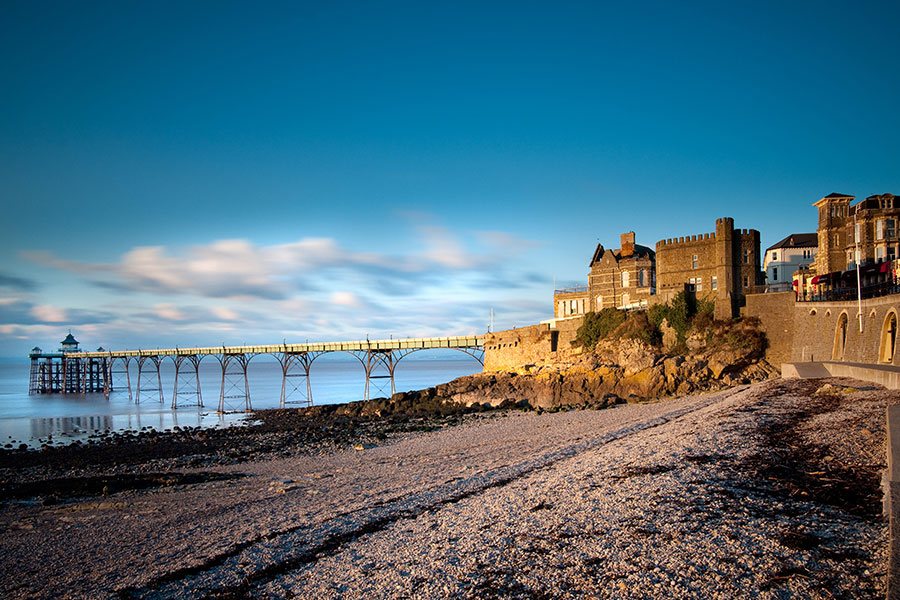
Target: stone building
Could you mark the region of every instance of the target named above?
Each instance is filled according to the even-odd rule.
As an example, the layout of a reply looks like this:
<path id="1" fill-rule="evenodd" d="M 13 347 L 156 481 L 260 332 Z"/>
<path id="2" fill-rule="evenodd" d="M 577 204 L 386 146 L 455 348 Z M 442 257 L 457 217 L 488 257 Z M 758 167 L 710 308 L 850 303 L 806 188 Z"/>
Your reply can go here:
<path id="1" fill-rule="evenodd" d="M 749 229 L 735 230 L 733 218 L 717 218 L 715 232 L 662 240 L 656 244 L 657 284 L 656 301 L 662 303 L 670 301 L 678 292 L 687 290 L 696 293 L 695 297 L 715 301 L 715 318 L 730 318 L 737 315 L 746 295 L 755 291 L 763 282 L 763 274 L 761 270 L 760 235 L 757 230 Z"/>
<path id="2" fill-rule="evenodd" d="M 852 205 L 855 196 L 833 193 L 813 204 L 818 208 L 818 250 L 815 263 L 816 272 L 821 275 L 856 268 L 855 252 L 858 239 L 860 254 L 860 261 L 862 265 L 898 259 L 898 222 L 900 218 L 900 205 L 893 194 L 873 195 Z"/>
<path id="3" fill-rule="evenodd" d="M 606 249 L 602 244 L 598 244 L 591 259 L 587 286 L 557 290 L 554 296 L 554 313 L 556 318 L 563 318 L 601 310 L 605 308 L 616 308 L 625 309 L 646 307 L 655 291 L 655 253 L 651 248 L 635 244 L 635 232 L 627 232 L 620 235 L 620 248 L 616 250 Z"/>

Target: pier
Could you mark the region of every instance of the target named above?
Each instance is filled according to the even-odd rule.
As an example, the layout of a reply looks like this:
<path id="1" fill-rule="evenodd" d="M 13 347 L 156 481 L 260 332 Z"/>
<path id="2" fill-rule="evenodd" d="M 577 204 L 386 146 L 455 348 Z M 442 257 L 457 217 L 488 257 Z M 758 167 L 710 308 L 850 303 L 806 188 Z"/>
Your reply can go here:
<path id="1" fill-rule="evenodd" d="M 329 342 L 244 346 L 230 346 L 111 351 L 100 348 L 95 351 L 81 351 L 70 332 L 57 352 L 47 353 L 36 347 L 28 355 L 31 361 L 29 394 L 59 393 L 64 394 L 104 393 L 108 398 L 111 393 L 124 388 L 130 400 L 139 403 L 149 394 L 161 403 L 165 402 L 160 367 L 171 360 L 176 372 L 171 407 L 203 406 L 199 369 L 202 360 L 215 360 L 222 370 L 217 412 L 227 412 L 235 402 L 244 412 L 253 410 L 247 371 L 253 357 L 270 354 L 281 366 L 282 382 L 279 406 L 283 408 L 288 404 L 313 405 L 313 395 L 309 377 L 311 368 L 318 357 L 328 353 L 342 352 L 358 358 L 365 373 L 363 399 L 368 400 L 373 387 L 382 392 L 396 393 L 394 371 L 402 359 L 417 351 L 440 348 L 456 350 L 471 356 L 484 366 L 484 335 Z M 132 365 L 136 365 L 136 380 L 132 381 Z"/>

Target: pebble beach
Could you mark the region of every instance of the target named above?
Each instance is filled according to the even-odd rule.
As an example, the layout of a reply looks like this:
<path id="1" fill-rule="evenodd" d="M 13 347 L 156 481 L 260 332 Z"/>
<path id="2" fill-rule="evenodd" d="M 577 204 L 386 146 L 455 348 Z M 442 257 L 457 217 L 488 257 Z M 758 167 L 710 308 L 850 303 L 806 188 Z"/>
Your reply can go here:
<path id="1" fill-rule="evenodd" d="M 211 446 L 195 432 L 180 433 L 181 445 L 161 437 L 156 443 L 168 452 L 134 451 L 139 445 L 106 442 L 41 461 L 38 453 L 5 456 L 1 472 L 4 494 L 0 522 L 0 593 L 9 598 L 884 598 L 887 557 L 887 521 L 881 515 L 880 478 L 885 462 L 884 407 L 900 403 L 900 394 L 848 379 L 821 380 L 774 380 L 707 394 L 593 410 L 546 412 L 507 410 L 409 420 L 387 427 L 356 423 L 353 435 L 299 434 L 273 429 L 210 434 L 226 440 Z M 102 458 L 74 460 L 79 452 Z"/>

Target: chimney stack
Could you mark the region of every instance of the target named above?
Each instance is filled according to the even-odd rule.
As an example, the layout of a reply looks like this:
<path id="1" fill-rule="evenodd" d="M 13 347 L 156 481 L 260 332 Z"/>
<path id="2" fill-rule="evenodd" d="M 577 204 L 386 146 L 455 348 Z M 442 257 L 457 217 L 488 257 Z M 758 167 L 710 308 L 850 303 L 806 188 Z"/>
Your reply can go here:
<path id="1" fill-rule="evenodd" d="M 620 235 L 620 255 L 623 257 L 631 257 L 634 253 L 635 237 L 635 233 L 633 232 L 624 233 Z"/>

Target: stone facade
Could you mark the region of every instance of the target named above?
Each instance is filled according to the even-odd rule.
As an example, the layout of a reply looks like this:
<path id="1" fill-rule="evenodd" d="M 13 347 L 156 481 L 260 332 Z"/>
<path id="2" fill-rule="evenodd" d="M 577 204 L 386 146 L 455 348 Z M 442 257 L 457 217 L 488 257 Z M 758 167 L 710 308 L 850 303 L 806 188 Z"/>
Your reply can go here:
<path id="1" fill-rule="evenodd" d="M 596 248 L 590 263 L 590 271 L 588 277 L 588 286 L 556 290 L 554 294 L 554 315 L 557 319 L 599 311 L 605 308 L 618 308 L 622 309 L 646 307 L 655 291 L 655 252 L 648 247 L 635 244 L 635 232 L 628 232 L 620 235 L 620 248 L 616 250 L 606 249 L 600 243 Z"/>
<path id="2" fill-rule="evenodd" d="M 854 301 L 832 302 L 795 302 L 793 292 L 769 294 L 748 295 L 746 306 L 742 311 L 743 316 L 759 318 L 766 333 L 769 345 L 765 356 L 770 363 L 780 367 L 782 362 L 835 361 L 900 365 L 900 355 L 896 352 L 900 295 L 891 295 L 862 301 L 862 331 L 860 331 L 858 303 Z"/>
<path id="3" fill-rule="evenodd" d="M 815 361 L 830 360 L 865 363 L 900 364 L 900 358 L 896 351 L 898 320 L 900 312 L 900 296 L 894 295 L 862 301 L 862 331 L 860 331 L 857 302 L 835 302 L 795 303 L 794 310 L 792 352 L 791 361 Z"/>
<path id="4" fill-rule="evenodd" d="M 579 317 L 591 311 L 591 305 L 589 289 L 587 286 L 578 287 L 555 290 L 554 295 L 554 318 L 559 319 L 574 317 Z"/>
<path id="5" fill-rule="evenodd" d="M 560 360 L 568 360 L 582 353 L 582 348 L 574 343 L 578 329 L 583 321 L 583 317 L 549 322 L 531 326 L 487 334 L 485 342 L 484 372 L 526 370 L 533 365 Z"/>
<path id="6" fill-rule="evenodd" d="M 819 275 L 841 271 L 855 269 L 855 253 L 857 238 L 859 238 L 860 261 L 863 265 L 897 259 L 900 255 L 900 235 L 900 202 L 891 194 L 873 195 L 851 206 L 855 196 L 833 193 L 813 204 L 818 208 L 818 252 L 816 256 L 816 270 Z"/>
<path id="7" fill-rule="evenodd" d="M 590 310 L 597 311 L 607 308 L 628 308 L 646 306 L 655 291 L 655 252 L 646 246 L 636 245 L 634 232 L 629 232 L 621 235 L 621 248 L 617 250 L 604 249 L 603 245 L 598 245 L 591 260 L 588 290 L 590 301 Z"/>
<path id="8" fill-rule="evenodd" d="M 761 265 L 759 232 L 751 229 L 736 230 L 732 218 L 721 218 L 716 221 L 716 232 L 658 241 L 656 247 L 657 269 L 657 303 L 669 302 L 678 292 L 686 290 L 694 292 L 697 297 L 716 302 L 716 318 L 730 318 L 736 315 L 746 296 L 763 283 Z"/>
<path id="9" fill-rule="evenodd" d="M 751 294 L 746 297 L 746 305 L 740 310 L 743 317 L 754 317 L 759 319 L 768 341 L 766 352 L 766 359 L 775 367 L 779 368 L 782 363 L 791 361 L 793 353 L 794 329 L 794 313 L 795 295 L 793 291 L 788 292 Z"/>

